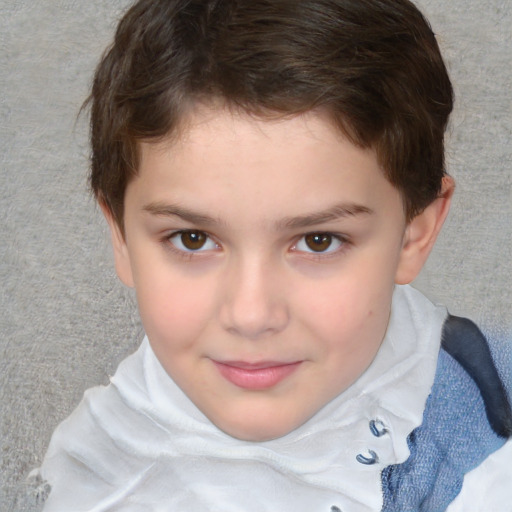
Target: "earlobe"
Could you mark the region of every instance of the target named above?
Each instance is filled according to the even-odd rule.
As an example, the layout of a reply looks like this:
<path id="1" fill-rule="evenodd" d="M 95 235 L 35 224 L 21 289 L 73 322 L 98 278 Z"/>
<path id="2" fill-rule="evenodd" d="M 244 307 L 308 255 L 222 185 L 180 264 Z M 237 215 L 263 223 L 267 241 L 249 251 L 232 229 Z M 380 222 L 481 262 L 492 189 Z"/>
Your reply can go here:
<path id="1" fill-rule="evenodd" d="M 120 280 L 128 287 L 134 287 L 133 275 L 132 272 L 130 258 L 124 234 L 122 232 L 120 227 L 114 218 L 111 211 L 104 203 L 100 202 L 100 207 L 110 228 L 111 239 L 114 257 L 116 272 Z"/>
<path id="2" fill-rule="evenodd" d="M 455 187 L 454 179 L 446 175 L 443 179 L 441 194 L 419 214 L 410 221 L 406 228 L 404 236 L 402 249 L 395 279 L 395 284 L 407 284 L 411 282 L 416 278 L 427 259 L 433 247 L 439 233 L 448 214 Z"/>

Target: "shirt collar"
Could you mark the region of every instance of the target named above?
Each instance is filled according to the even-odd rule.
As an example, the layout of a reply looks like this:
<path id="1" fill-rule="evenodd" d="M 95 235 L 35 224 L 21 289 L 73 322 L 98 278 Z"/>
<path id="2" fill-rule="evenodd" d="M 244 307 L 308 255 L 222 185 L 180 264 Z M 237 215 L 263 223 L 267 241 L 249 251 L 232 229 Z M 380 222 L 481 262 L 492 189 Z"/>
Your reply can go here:
<path id="1" fill-rule="evenodd" d="M 371 365 L 352 386 L 329 403 L 305 424 L 281 438 L 261 443 L 251 443 L 235 439 L 222 432 L 205 417 L 169 377 L 156 358 L 146 338 L 141 348 L 143 386 L 135 389 L 131 386 L 125 398 L 163 427 L 172 432 L 174 448 L 184 455 L 227 460 L 258 461 L 271 466 L 305 485 L 328 489 L 352 502 L 375 509 L 381 507 L 380 473 L 384 467 L 405 461 L 409 455 L 407 437 L 422 421 L 423 410 L 434 379 L 442 326 L 447 313 L 444 307 L 435 306 L 419 292 L 409 286 L 396 286 L 388 328 L 380 349 Z M 119 374 L 113 382 L 117 384 L 121 393 L 129 387 L 119 384 L 122 378 Z"/>

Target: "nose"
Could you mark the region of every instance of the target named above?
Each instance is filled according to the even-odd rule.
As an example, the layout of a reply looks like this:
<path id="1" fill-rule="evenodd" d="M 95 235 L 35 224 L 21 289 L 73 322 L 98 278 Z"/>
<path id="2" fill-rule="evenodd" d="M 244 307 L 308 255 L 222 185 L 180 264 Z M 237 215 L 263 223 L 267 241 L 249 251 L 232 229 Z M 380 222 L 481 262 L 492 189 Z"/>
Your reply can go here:
<path id="1" fill-rule="evenodd" d="M 285 329 L 289 321 L 289 310 L 285 291 L 279 271 L 271 263 L 254 259 L 250 261 L 241 261 L 233 265 L 227 272 L 226 278 L 222 284 L 223 289 L 222 293 L 223 301 L 220 312 L 221 322 L 224 328 L 232 334 L 246 339 L 257 340 L 277 333 Z"/>

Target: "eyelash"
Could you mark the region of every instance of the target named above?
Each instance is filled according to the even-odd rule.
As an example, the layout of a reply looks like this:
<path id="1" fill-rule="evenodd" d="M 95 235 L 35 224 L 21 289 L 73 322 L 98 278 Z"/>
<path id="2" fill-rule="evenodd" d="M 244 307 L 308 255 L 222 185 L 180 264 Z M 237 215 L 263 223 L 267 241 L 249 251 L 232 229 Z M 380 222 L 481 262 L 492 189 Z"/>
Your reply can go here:
<path id="1" fill-rule="evenodd" d="M 211 251 L 213 248 L 203 249 L 201 247 L 196 250 L 183 248 L 183 249 L 176 246 L 171 239 L 181 237 L 187 234 L 197 234 L 204 235 L 206 239 L 205 245 L 212 241 L 215 245 L 215 249 L 220 247 L 207 232 L 199 230 L 189 229 L 187 230 L 178 230 L 164 236 L 161 240 L 165 247 L 176 255 L 184 259 L 189 260 L 196 257 L 202 253 Z M 183 242 L 179 243 L 183 246 Z"/>
<path id="2" fill-rule="evenodd" d="M 343 253 L 351 244 L 349 238 L 345 235 L 329 232 L 315 231 L 313 232 L 303 234 L 292 246 L 291 250 L 295 252 L 299 252 L 307 256 L 308 258 L 316 260 L 325 260 L 329 258 L 335 257 Z M 297 246 L 302 242 L 307 244 L 306 239 L 309 237 L 327 237 L 331 238 L 328 250 L 320 251 L 297 249 Z M 331 249 L 331 245 L 335 242 L 339 243 L 338 247 Z"/>
<path id="3" fill-rule="evenodd" d="M 309 259 L 318 260 L 323 260 L 334 257 L 344 252 L 351 244 L 349 238 L 345 235 L 328 232 L 315 231 L 303 234 L 292 244 L 290 251 L 303 254 Z M 197 234 L 206 236 L 206 245 L 210 242 L 214 243 L 216 249 L 222 247 L 207 233 L 200 230 L 187 229 L 175 231 L 163 237 L 161 241 L 166 247 L 170 251 L 182 258 L 189 260 L 204 253 L 210 252 L 212 248 L 203 249 L 202 246 L 196 250 L 190 249 L 183 249 L 176 246 L 172 239 L 188 234 Z M 301 242 L 305 243 L 306 238 L 311 236 L 317 236 L 332 237 L 332 242 L 337 241 L 340 245 L 333 250 L 320 251 L 297 249 L 297 247 Z M 184 246 L 182 240 L 180 245 Z M 328 249 L 330 249 L 331 243 Z"/>

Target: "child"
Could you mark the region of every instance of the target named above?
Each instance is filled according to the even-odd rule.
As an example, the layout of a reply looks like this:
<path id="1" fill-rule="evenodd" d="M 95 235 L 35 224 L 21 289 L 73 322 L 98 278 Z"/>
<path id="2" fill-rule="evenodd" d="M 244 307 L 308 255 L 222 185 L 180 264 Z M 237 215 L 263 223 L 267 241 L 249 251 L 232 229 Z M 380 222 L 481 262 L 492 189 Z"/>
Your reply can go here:
<path id="1" fill-rule="evenodd" d="M 452 106 L 452 89 L 434 35 L 418 10 L 407 0 L 139 0 L 120 22 L 114 43 L 97 68 L 92 94 L 92 187 L 111 229 L 117 273 L 125 285 L 134 287 L 146 336 L 139 350 L 121 364 L 109 386 L 88 391 L 79 408 L 56 430 L 39 474 L 51 487 L 44 511 L 133 510 L 248 512 L 465 511 L 506 510 L 509 500 L 512 413 L 481 332 L 469 320 L 453 317 L 408 286 L 423 266 L 447 214 L 455 185 L 444 169 L 443 136 Z"/>

